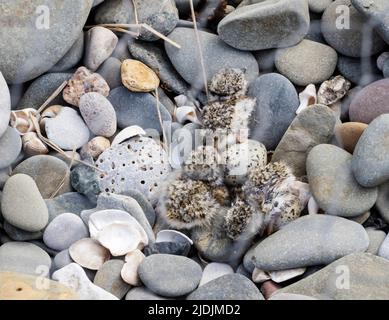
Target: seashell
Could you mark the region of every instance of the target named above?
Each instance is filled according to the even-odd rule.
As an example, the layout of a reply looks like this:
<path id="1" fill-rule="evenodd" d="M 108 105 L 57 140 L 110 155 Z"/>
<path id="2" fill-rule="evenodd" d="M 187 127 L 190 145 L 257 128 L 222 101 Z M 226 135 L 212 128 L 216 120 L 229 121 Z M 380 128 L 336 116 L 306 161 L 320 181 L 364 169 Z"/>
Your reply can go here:
<path id="1" fill-rule="evenodd" d="M 108 250 L 99 244 L 97 241 L 90 238 L 84 238 L 72 244 L 69 249 L 69 253 L 71 257 L 76 263 L 85 268 L 92 270 L 98 270 L 104 263 L 110 259 L 110 255 Z"/>
<path id="2" fill-rule="evenodd" d="M 183 106 L 178 108 L 177 108 L 174 113 L 174 115 L 179 123 L 183 124 L 187 121 L 189 121 L 201 125 L 201 121 L 198 119 L 195 107 L 187 106 Z"/>
<path id="3" fill-rule="evenodd" d="M 342 76 L 337 76 L 333 78 L 322 83 L 318 91 L 318 100 L 317 98 L 319 104 L 323 104 L 328 106 L 333 104 L 343 98 L 351 87 L 351 83 Z"/>
<path id="4" fill-rule="evenodd" d="M 101 136 L 96 136 L 98 137 L 95 137 L 82 147 L 81 151 L 80 152 L 83 157 L 90 156 L 95 160 L 99 157 L 101 153 L 108 149 L 111 145 L 110 141 L 106 138 Z"/>
<path id="5" fill-rule="evenodd" d="M 22 137 L 23 149 L 26 154 L 30 156 L 36 155 L 40 155 L 49 153 L 49 149 L 47 147 L 39 138 L 36 132 L 26 132 Z"/>
<path id="6" fill-rule="evenodd" d="M 271 279 L 271 278 L 268 274 L 268 273 L 260 269 L 256 268 L 254 268 L 252 275 L 252 281 L 255 283 L 262 283 Z"/>
<path id="7" fill-rule="evenodd" d="M 229 265 L 224 263 L 211 262 L 213 263 L 210 263 L 204 268 L 201 280 L 199 286 L 201 286 L 205 284 L 222 276 L 229 274 L 233 274 L 234 272 L 233 268 Z"/>
<path id="8" fill-rule="evenodd" d="M 296 269 L 292 269 L 277 271 L 272 271 L 268 272 L 271 279 L 272 280 L 277 283 L 279 283 L 292 279 L 305 273 L 306 269 L 307 268 L 294 268 Z"/>
<path id="9" fill-rule="evenodd" d="M 146 135 L 146 133 L 141 127 L 134 125 L 121 130 L 117 135 L 116 135 L 111 145 L 114 146 L 119 144 L 126 140 L 127 140 L 135 136 L 139 136 Z"/>
<path id="10" fill-rule="evenodd" d="M 316 88 L 314 84 L 310 84 L 299 94 L 300 104 L 297 110 L 296 109 L 296 114 L 298 114 L 309 106 L 312 105 L 316 104 L 317 100 Z"/>
<path id="11" fill-rule="evenodd" d="M 139 250 L 137 249 L 133 251 L 126 254 L 125 259 L 126 264 L 125 262 L 121 271 L 121 276 L 124 281 L 129 284 L 133 286 L 141 286 L 141 281 L 138 275 L 138 268 L 141 263 L 145 257 L 145 255 Z"/>
<path id="12" fill-rule="evenodd" d="M 144 242 L 138 228 L 134 224 L 126 223 L 113 223 L 106 226 L 97 233 L 97 239 L 100 243 L 103 246 L 109 250 L 113 256 L 121 256 L 140 248 L 142 249 L 146 243 Z"/>
<path id="13" fill-rule="evenodd" d="M 308 212 L 310 215 L 315 214 L 319 214 L 319 208 L 320 210 L 319 206 L 314 198 L 311 196 L 308 202 Z"/>
<path id="14" fill-rule="evenodd" d="M 59 105 L 54 105 L 49 107 L 42 112 L 41 117 L 39 123 L 40 128 L 42 132 L 45 132 L 45 127 L 47 117 L 48 118 L 55 118 L 61 111 L 61 110 L 63 107 Z"/>
<path id="15" fill-rule="evenodd" d="M 154 71 L 147 66 L 141 62 L 136 60 L 131 59 L 127 59 L 123 61 L 121 68 L 121 76 L 123 85 L 133 92 L 150 92 L 155 90 L 159 87 L 160 81 L 158 77 Z"/>
<path id="16" fill-rule="evenodd" d="M 193 245 L 193 241 L 187 236 L 181 232 L 174 230 L 162 230 L 157 233 L 155 242 L 187 242 L 191 245 Z"/>
<path id="17" fill-rule="evenodd" d="M 21 135 L 25 134 L 25 133 L 34 131 L 34 126 L 32 121 L 30 117 L 30 114 L 36 118 L 38 117 L 37 110 L 36 110 L 32 108 L 28 108 L 26 109 L 14 111 L 11 112 L 10 121 L 11 126 L 17 130 Z"/>

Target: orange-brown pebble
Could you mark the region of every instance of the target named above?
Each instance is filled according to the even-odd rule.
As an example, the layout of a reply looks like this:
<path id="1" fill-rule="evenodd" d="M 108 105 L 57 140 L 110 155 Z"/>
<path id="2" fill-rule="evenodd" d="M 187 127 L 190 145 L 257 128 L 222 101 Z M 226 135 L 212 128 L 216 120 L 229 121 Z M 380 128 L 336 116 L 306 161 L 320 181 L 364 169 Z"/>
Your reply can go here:
<path id="1" fill-rule="evenodd" d="M 355 122 L 348 122 L 340 125 L 336 125 L 335 132 L 336 139 L 340 146 L 350 153 L 353 153 L 355 147 L 359 139 L 363 132 L 367 127 L 368 125 L 363 123 Z"/>

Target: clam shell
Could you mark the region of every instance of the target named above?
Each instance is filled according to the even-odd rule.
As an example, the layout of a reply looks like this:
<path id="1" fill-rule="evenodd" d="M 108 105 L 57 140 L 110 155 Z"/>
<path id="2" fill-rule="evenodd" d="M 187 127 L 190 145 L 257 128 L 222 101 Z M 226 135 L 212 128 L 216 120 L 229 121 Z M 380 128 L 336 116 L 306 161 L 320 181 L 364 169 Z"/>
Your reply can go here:
<path id="1" fill-rule="evenodd" d="M 286 281 L 294 278 L 303 274 L 306 270 L 306 268 L 297 268 L 295 269 L 284 270 L 278 271 L 274 271 L 268 272 L 272 280 L 277 283 L 285 282 Z"/>
<path id="2" fill-rule="evenodd" d="M 260 269 L 256 268 L 254 268 L 252 275 L 252 281 L 255 283 L 262 283 L 271 279 L 271 278 L 268 274 L 268 273 Z"/>
<path id="3" fill-rule="evenodd" d="M 69 253 L 71 257 L 76 263 L 85 268 L 92 270 L 98 270 L 104 263 L 110 259 L 110 255 L 108 250 L 99 244 L 97 241 L 90 238 L 86 238 L 79 240 L 70 246 Z"/>
<path id="4" fill-rule="evenodd" d="M 124 281 L 129 284 L 133 286 L 139 286 L 141 285 L 141 281 L 138 275 L 138 268 L 141 263 L 145 257 L 145 255 L 138 249 L 126 254 L 125 259 L 126 264 L 125 262 L 121 271 L 121 276 Z"/>
<path id="5" fill-rule="evenodd" d="M 36 110 L 32 108 L 28 108 L 24 109 L 11 112 L 10 121 L 10 125 L 14 128 L 22 135 L 26 133 L 34 131 L 35 130 L 32 120 L 31 122 L 30 114 L 37 118 L 38 117 L 37 110 Z"/>
<path id="6" fill-rule="evenodd" d="M 138 135 L 140 136 L 142 135 L 146 135 L 146 132 L 140 127 L 135 125 L 126 128 L 120 131 L 115 137 L 111 145 L 114 146 L 119 144 L 126 140 Z"/>
<path id="7" fill-rule="evenodd" d="M 178 122 L 182 124 L 188 121 L 198 124 L 201 124 L 201 121 L 198 119 L 196 111 L 196 108 L 191 106 L 183 106 L 176 109 L 174 114 Z"/>
<path id="8" fill-rule="evenodd" d="M 193 241 L 187 236 L 181 232 L 174 230 L 162 230 L 157 233 L 155 242 L 187 242 L 191 245 L 193 245 Z"/>
<path id="9" fill-rule="evenodd" d="M 26 132 L 22 137 L 23 148 L 24 152 L 28 155 L 40 155 L 49 153 L 49 149 L 47 147 L 39 138 L 36 132 Z"/>

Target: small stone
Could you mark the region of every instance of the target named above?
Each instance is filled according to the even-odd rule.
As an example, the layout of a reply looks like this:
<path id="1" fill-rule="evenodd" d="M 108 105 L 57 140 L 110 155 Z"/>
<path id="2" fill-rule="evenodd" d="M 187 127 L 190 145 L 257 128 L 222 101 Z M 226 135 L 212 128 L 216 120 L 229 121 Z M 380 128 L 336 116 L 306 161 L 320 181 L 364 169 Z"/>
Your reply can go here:
<path id="1" fill-rule="evenodd" d="M 100 74 L 105 80 L 109 86 L 111 90 L 120 86 L 122 86 L 121 73 L 121 62 L 118 58 L 111 57 L 104 61 L 104 62 L 99 68 L 96 72 Z M 127 1 L 126 1 L 124 2 L 131 3 Z"/>
<path id="2" fill-rule="evenodd" d="M 96 203 L 98 194 L 102 193 L 101 192 L 98 179 L 98 174 L 95 169 L 85 165 L 79 165 L 72 170 L 70 176 L 71 184 L 74 189 L 78 192 L 86 196 L 91 203 Z"/>
<path id="3" fill-rule="evenodd" d="M 72 244 L 69 249 L 69 253 L 71 258 L 78 264 L 85 268 L 92 270 L 99 270 L 101 267 L 110 257 L 109 251 L 98 243 L 98 242 L 90 238 L 84 238 Z"/>
<path id="4" fill-rule="evenodd" d="M 356 122 L 346 122 L 348 123 L 343 123 L 335 126 L 335 135 L 338 145 L 350 153 L 353 153 L 356 145 L 358 142 L 360 137 L 364 131 L 368 126 L 367 124 Z"/>
<path id="5" fill-rule="evenodd" d="M 97 272 L 95 277 L 93 283 L 106 291 L 111 293 L 119 299 L 122 299 L 130 289 L 130 285 L 123 281 L 121 277 L 121 271 L 124 265 L 124 261 L 112 259 L 106 262 L 101 267 Z"/>
<path id="6" fill-rule="evenodd" d="M 133 92 L 148 92 L 155 91 L 158 87 L 160 82 L 158 76 L 154 72 L 154 71 L 140 61 L 128 59 L 123 62 L 121 68 L 121 76 L 123 85 Z"/>
<path id="7" fill-rule="evenodd" d="M 389 154 L 389 150 L 386 141 L 386 137 L 389 133 L 389 114 L 383 114 L 371 122 L 369 126 L 365 129 L 358 142 L 353 153 L 352 164 L 352 169 L 355 177 L 359 184 L 365 187 L 373 187 L 378 186 L 385 182 L 389 179 L 389 162 L 386 160 Z"/>
<path id="8" fill-rule="evenodd" d="M 89 128 L 94 134 L 106 137 L 112 137 L 116 131 L 117 127 L 116 113 L 113 107 L 109 101 L 102 95 L 96 92 L 91 92 L 83 95 L 80 99 L 79 108 L 82 116 Z"/>
<path id="9" fill-rule="evenodd" d="M 4 187 L 1 205 L 1 210 L 5 219 L 14 226 L 26 231 L 35 232 L 42 230 L 48 224 L 48 211 L 45 203 L 34 181 L 30 176 L 23 174 L 16 174 L 8 179 Z"/>
<path id="10" fill-rule="evenodd" d="M 234 272 L 234 271 L 230 265 L 221 263 L 216 263 L 214 262 L 209 264 L 204 268 L 202 277 L 200 282 L 199 287 L 205 284 L 222 276 L 235 273 Z"/>
<path id="11" fill-rule="evenodd" d="M 55 255 L 54 259 L 53 260 L 53 270 L 58 270 L 64 267 L 69 264 L 74 262 L 70 256 L 69 251 L 67 248 L 66 250 L 64 250 Z"/>
<path id="12" fill-rule="evenodd" d="M 6 82 L 3 75 L 0 70 L 0 138 L 3 134 L 7 130 L 10 118 L 11 108 L 11 99 L 10 94 L 7 83 Z"/>
<path id="13" fill-rule="evenodd" d="M 84 32 L 81 32 L 79 37 L 68 51 L 56 64 L 56 65 L 49 70 L 52 72 L 63 72 L 68 70 L 76 66 L 81 60 L 83 56 L 84 52 Z"/>
<path id="14" fill-rule="evenodd" d="M 125 298 L 125 300 L 143 300 L 141 301 L 148 300 L 169 300 L 169 299 L 159 296 L 145 288 L 146 287 L 135 287 L 137 288 L 132 288 L 127 294 Z"/>
<path id="15" fill-rule="evenodd" d="M 49 224 L 46 228 L 43 235 L 43 240 L 46 245 L 51 248 L 55 250 L 61 251 L 67 249 L 75 242 L 81 239 L 88 237 L 89 233 L 85 225 L 81 219 L 77 215 L 70 213 L 64 213 L 54 218 Z"/>
<path id="16" fill-rule="evenodd" d="M 244 276 L 239 274 L 228 274 L 217 278 L 203 285 L 193 292 L 187 297 L 187 300 L 264 300 L 264 298 L 258 289 L 253 282 L 248 279 Z"/>
<path id="17" fill-rule="evenodd" d="M 153 227 L 155 223 L 156 217 L 156 213 L 152 205 L 151 204 L 143 194 L 139 191 L 135 189 L 131 190 L 127 190 L 126 195 L 131 198 L 135 199 L 140 206 L 143 211 L 143 212 L 151 227 Z M 147 228 L 146 226 L 145 228 L 146 223 L 142 222 L 144 218 L 140 218 L 133 214 L 132 214 L 138 221 L 142 226 L 145 230 L 147 234 L 148 233 Z M 148 234 L 149 238 L 150 239 L 152 239 L 152 237 Z"/>
<path id="18" fill-rule="evenodd" d="M 138 273 L 142 281 L 148 289 L 159 295 L 167 297 L 178 297 L 188 294 L 197 288 L 201 278 L 202 273 L 202 269 L 197 263 L 190 259 L 185 257 L 172 255 L 160 254 L 156 254 L 145 258 L 138 268 Z"/>
<path id="19" fill-rule="evenodd" d="M 48 139 L 55 143 L 56 145 L 65 150 L 70 150 L 77 149 L 81 147 L 88 142 L 90 134 L 89 130 L 83 120 L 75 110 L 69 107 L 62 107 L 59 112 L 55 117 L 51 118 L 47 118 L 45 121 L 45 129 Z"/>
<path id="20" fill-rule="evenodd" d="M 95 12 L 95 20 L 96 24 L 126 24 L 135 23 L 135 14 L 133 5 L 133 1 L 121 0 L 113 0 L 109 1 L 106 1 L 99 6 Z"/>
<path id="21" fill-rule="evenodd" d="M 329 106 L 337 102 L 343 98 L 347 93 L 351 86 L 351 83 L 341 76 L 337 76 L 327 81 L 323 82 L 318 91 L 318 103 L 323 104 Z"/>
<path id="22" fill-rule="evenodd" d="M 157 242 L 159 243 L 154 243 L 149 245 L 144 248 L 144 252 L 146 256 L 149 256 L 155 254 L 166 254 L 177 255 L 186 256 L 188 255 L 191 248 L 191 246 L 189 243 L 177 242 Z"/>
<path id="23" fill-rule="evenodd" d="M 94 284 L 90 281 L 84 271 L 80 266 L 75 263 L 71 263 L 53 273 L 52 278 L 62 284 L 74 290 L 78 295 L 81 300 L 118 300 L 117 297 Z"/>
<path id="24" fill-rule="evenodd" d="M 44 272 L 43 277 L 48 277 L 51 264 L 51 259 L 48 254 L 36 245 L 26 242 L 8 242 L 0 246 L 0 271 L 18 272 L 23 274 L 38 275 L 42 276 L 42 272 Z"/>
<path id="25" fill-rule="evenodd" d="M 128 284 L 132 285 L 133 286 L 140 286 L 141 282 L 138 274 L 138 270 L 139 266 L 142 262 L 144 260 L 145 256 L 140 250 L 136 250 L 125 255 L 125 263 L 122 267 L 121 272 L 121 276 L 124 281 Z"/>
<path id="26" fill-rule="evenodd" d="M 0 148 L 1 152 L 0 163 L 0 170 L 8 167 L 16 160 L 20 153 L 22 148 L 22 141 L 19 134 L 16 129 L 11 127 L 7 127 L 7 128 L 0 138 Z"/>
<path id="27" fill-rule="evenodd" d="M 4 221 L 3 226 L 4 230 L 11 239 L 15 241 L 25 241 L 32 240 L 41 239 L 43 235 L 42 231 L 34 232 L 29 232 L 15 227 L 8 223 L 8 222 Z"/>
<path id="28" fill-rule="evenodd" d="M 63 97 L 65 101 L 72 105 L 77 106 L 79 105 L 80 97 L 84 94 L 90 92 L 97 92 L 101 94 L 106 97 L 109 95 L 110 88 L 104 79 L 98 73 L 94 73 L 84 67 L 79 67 L 68 82 L 67 86 L 63 89 Z"/>
<path id="29" fill-rule="evenodd" d="M 218 33 L 222 40 L 231 46 L 241 50 L 261 50 L 266 49 L 292 46 L 300 42 L 308 32 L 309 26 L 309 13 L 307 1 L 292 0 L 282 1 L 272 1 L 264 3 L 262 1 L 257 1 L 253 4 L 242 6 L 226 16 L 218 25 Z"/>
<path id="30" fill-rule="evenodd" d="M 45 199 L 49 198 L 55 194 L 60 195 L 71 191 L 71 188 L 69 176 L 69 170 L 65 162 L 52 156 L 46 155 L 37 155 L 29 158 L 20 163 L 13 171 L 12 174 L 18 174 L 20 173 L 28 175 L 34 180 L 43 198 Z M 62 184 L 62 188 L 58 189 Z"/>
<path id="31" fill-rule="evenodd" d="M 92 139 L 86 144 L 83 146 L 80 152 L 81 156 L 84 158 L 89 156 L 96 160 L 100 155 L 102 153 L 109 148 L 111 144 L 109 140 L 108 139 L 104 137 L 99 136 Z M 116 122 L 116 117 L 115 120 Z"/>
<path id="32" fill-rule="evenodd" d="M 369 246 L 366 252 L 375 255 L 379 255 L 378 252 L 386 237 L 386 236 L 385 232 L 371 228 L 367 228 L 366 231 L 369 237 Z"/>

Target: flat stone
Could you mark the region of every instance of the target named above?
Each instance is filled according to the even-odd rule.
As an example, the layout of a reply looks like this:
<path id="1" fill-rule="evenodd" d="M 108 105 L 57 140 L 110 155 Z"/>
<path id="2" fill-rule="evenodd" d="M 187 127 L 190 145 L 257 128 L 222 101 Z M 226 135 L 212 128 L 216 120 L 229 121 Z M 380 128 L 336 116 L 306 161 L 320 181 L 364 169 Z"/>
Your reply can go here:
<path id="1" fill-rule="evenodd" d="M 319 144 L 328 143 L 331 139 L 333 135 L 336 121 L 336 119 L 332 110 L 326 106 L 322 105 L 315 105 L 309 107 L 297 115 L 284 135 L 277 147 L 273 155 L 272 160 L 273 162 L 282 161 L 289 166 L 295 175 L 300 177 L 306 174 L 306 159 L 309 152 L 313 147 Z"/>
<path id="2" fill-rule="evenodd" d="M 167 297 L 177 297 L 185 295 L 195 290 L 200 282 L 202 271 L 201 267 L 197 263 L 190 259 L 185 257 L 172 255 L 160 254 L 156 254 L 145 258 L 142 262 L 138 269 L 138 273 L 142 281 L 148 289 L 159 295 Z"/>
<path id="3" fill-rule="evenodd" d="M 258 75 L 258 65 L 253 55 L 249 52 L 243 52 L 229 46 L 225 43 L 216 35 L 203 31 L 199 31 L 199 33 L 206 72 L 207 82 L 209 82 L 213 76 L 223 68 L 234 68 L 246 70 L 246 77 L 248 81 L 254 80 Z M 203 79 L 201 66 L 195 34 L 193 29 L 185 28 L 176 28 L 168 37 L 182 46 L 180 50 L 165 41 L 165 50 L 174 67 L 183 78 L 187 82 L 196 88 L 203 88 L 204 84 Z"/>
<path id="4" fill-rule="evenodd" d="M 54 259 L 53 260 L 53 270 L 58 270 L 64 267 L 69 264 L 74 262 L 70 256 L 69 251 L 67 248 L 66 250 L 64 250 L 55 255 Z"/>
<path id="5" fill-rule="evenodd" d="M 275 64 L 279 72 L 286 77 L 296 85 L 302 86 L 306 86 L 312 83 L 314 84 L 318 84 L 329 79 L 336 69 L 338 56 L 335 50 L 328 46 L 320 43 L 308 40 L 302 40 L 300 43 L 292 47 L 278 50 L 275 59 Z"/>
<path id="6" fill-rule="evenodd" d="M 170 300 L 167 298 L 159 296 L 151 291 L 144 287 L 135 287 L 130 290 L 127 294 L 125 298 L 125 300 L 143 300 L 141 301 L 148 300 Z"/>
<path id="7" fill-rule="evenodd" d="M 71 191 L 71 188 L 69 174 L 69 170 L 65 162 L 55 157 L 47 155 L 37 155 L 29 158 L 20 163 L 13 171 L 12 174 L 20 174 L 18 173 L 29 175 L 35 182 L 41 194 L 44 199 L 50 198 L 57 190 L 59 186 L 63 183 L 63 186 L 58 190 L 57 195 L 60 195 Z"/>
<path id="8" fill-rule="evenodd" d="M 95 20 L 96 24 L 126 24 L 135 23 L 135 17 L 133 5 L 133 1 L 121 0 L 110 0 L 112 1 L 107 1 L 103 3 L 96 9 L 95 14 Z"/>
<path id="9" fill-rule="evenodd" d="M 292 46 L 300 42 L 308 32 L 310 19 L 309 14 L 308 5 L 307 1 L 293 0 L 280 1 L 271 0 L 267 1 L 255 1 L 256 3 L 240 7 L 229 14 L 218 24 L 218 33 L 223 41 L 231 46 L 241 50 L 261 50 L 266 49 Z"/>
<path id="10" fill-rule="evenodd" d="M 112 90 L 108 98 L 116 111 L 118 123 L 118 127 L 122 129 L 133 125 L 137 125 L 144 129 L 151 129 L 158 130 L 159 133 L 162 133 L 157 108 L 156 109 L 157 102 L 153 95 L 149 93 L 137 93 L 131 92 L 125 87 L 121 86 Z M 159 106 L 161 114 L 162 121 L 172 121 L 171 115 L 161 103 Z"/>
<path id="11" fill-rule="evenodd" d="M 389 150 L 386 141 L 386 137 L 389 132 L 389 114 L 383 114 L 372 121 L 361 136 L 355 148 L 352 160 L 352 169 L 355 177 L 359 184 L 366 187 L 373 187 L 378 186 L 385 182 L 389 179 L 389 165 L 387 158 L 389 155 Z"/>
<path id="12" fill-rule="evenodd" d="M 158 77 L 154 71 L 146 65 L 140 61 L 132 59 L 127 59 L 122 62 L 121 71 L 121 76 L 123 84 L 128 89 L 133 92 L 154 92 L 159 87 L 160 81 Z"/>
<path id="13" fill-rule="evenodd" d="M 2 73 L 1 71 L 0 73 L 0 138 L 4 133 L 8 127 L 10 117 L 11 107 L 11 99 L 10 94 L 7 83 L 6 82 Z"/>
<path id="14" fill-rule="evenodd" d="M 111 89 L 113 89 L 122 86 L 121 75 L 121 62 L 118 58 L 111 57 L 106 60 L 102 64 L 97 71 L 105 80 Z M 124 2 L 131 3 L 127 1 L 126 1 Z"/>
<path id="15" fill-rule="evenodd" d="M 317 215 L 310 215 L 302 217 L 290 223 L 258 244 L 254 251 L 254 256 L 253 261 L 255 266 L 261 270 L 272 271 L 291 269 L 319 265 L 324 264 L 328 264 L 349 254 L 359 252 L 363 252 L 368 248 L 369 242 L 368 235 L 362 226 L 355 222 L 339 217 L 319 214 Z"/>
<path id="16" fill-rule="evenodd" d="M 51 264 L 51 258 L 47 253 L 37 246 L 33 244 L 25 242 L 8 242 L 0 246 L 0 271 L 18 272 L 38 276 L 48 277 Z"/>
<path id="17" fill-rule="evenodd" d="M 93 0 L 82 1 L 71 0 L 65 4 L 62 0 L 49 1 L 42 7 L 42 1 L 38 0 L 24 1 L 14 1 L 3 3 L 0 18 L 2 26 L 6 26 L 0 34 L 0 43 L 2 44 L 0 50 L 0 69 L 8 83 L 22 83 L 37 77 L 52 68 L 68 51 L 72 46 L 79 36 L 84 26 L 92 6 Z M 18 22 L 13 24 L 15 12 L 18 12 Z"/>
<path id="18" fill-rule="evenodd" d="M 352 155 L 342 149 L 332 145 L 326 144 L 321 144 L 314 147 L 310 152 L 308 156 L 306 165 L 310 191 L 321 209 L 325 210 L 327 214 L 345 217 L 356 217 L 370 210 L 375 204 L 377 197 L 377 188 L 365 188 L 359 185 L 352 174 L 351 163 Z"/>
<path id="19" fill-rule="evenodd" d="M 222 276 L 235 273 L 234 272 L 234 271 L 230 265 L 221 263 L 216 263 L 214 262 L 209 264 L 204 268 L 202 277 L 200 282 L 199 287 Z"/>
<path id="20" fill-rule="evenodd" d="M 16 129 L 8 126 L 4 133 L 0 136 L 0 148 L 1 152 L 0 163 L 0 170 L 8 167 L 16 160 L 20 153 L 22 148 L 22 142 L 19 134 Z"/>
<path id="21" fill-rule="evenodd" d="M 281 75 L 274 73 L 260 76 L 250 84 L 249 88 L 248 95 L 257 99 L 256 102 L 255 112 L 252 116 L 250 127 L 250 138 L 261 142 L 265 145 L 267 149 L 271 150 L 275 149 L 291 123 L 295 117 L 295 113 L 299 105 L 299 101 L 297 93 L 293 85 L 288 79 Z"/>
<path id="22" fill-rule="evenodd" d="M 149 245 L 144 248 L 144 253 L 147 257 L 148 256 L 155 254 L 166 254 L 182 256 L 188 256 L 191 246 L 189 243 L 177 242 L 157 242 L 159 243 L 154 243 Z"/>
<path id="23" fill-rule="evenodd" d="M 349 122 L 336 125 L 335 130 L 335 134 L 338 145 L 350 153 L 354 153 L 353 152 L 360 137 L 364 131 L 367 127 L 367 124 L 356 122 Z"/>
<path id="24" fill-rule="evenodd" d="M 33 179 L 27 175 L 23 174 L 16 174 L 8 179 L 4 187 L 1 205 L 1 210 L 5 219 L 14 226 L 26 231 L 35 232 L 42 230 L 48 224 L 48 211 L 45 203 Z"/>
<path id="25" fill-rule="evenodd" d="M 277 294 L 286 293 L 299 294 L 325 300 L 387 300 L 389 297 L 389 287 L 388 278 L 389 262 L 385 259 L 366 253 L 355 253 L 344 257 L 334 262 L 312 275 L 278 291 Z M 349 286 L 345 287 L 346 284 L 345 279 L 349 280 Z"/>
<path id="26" fill-rule="evenodd" d="M 51 72 L 63 72 L 68 70 L 76 66 L 81 60 L 83 56 L 84 52 L 84 32 L 81 32 L 81 33 L 78 38 L 74 43 L 72 46 L 64 56 L 57 62 L 55 66 L 50 69 Z"/>
<path id="27" fill-rule="evenodd" d="M 7 222 L 5 221 L 4 220 L 3 226 L 4 230 L 11 239 L 15 241 L 25 241 L 32 240 L 41 239 L 43 235 L 42 231 L 34 232 L 28 232 L 13 226 Z"/>
<path id="28" fill-rule="evenodd" d="M 251 281 L 244 276 L 239 274 L 229 274 L 220 277 L 207 283 L 203 285 L 193 292 L 187 297 L 187 300 L 264 300 L 264 298 L 259 290 L 252 281 Z"/>
<path id="29" fill-rule="evenodd" d="M 385 232 L 371 228 L 366 228 L 366 231 L 369 237 L 369 246 L 366 252 L 374 255 L 378 255 L 379 250 L 386 237 L 386 236 Z"/>

